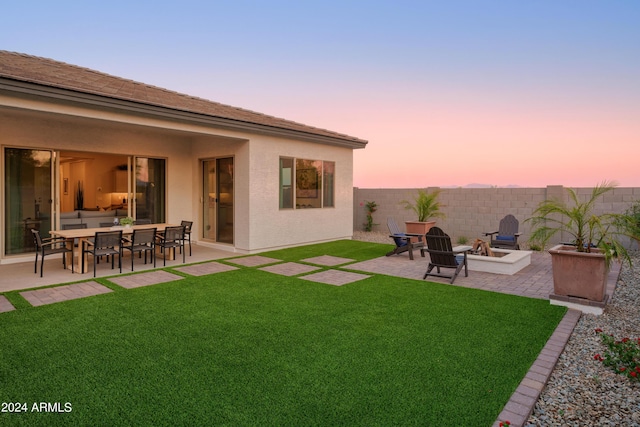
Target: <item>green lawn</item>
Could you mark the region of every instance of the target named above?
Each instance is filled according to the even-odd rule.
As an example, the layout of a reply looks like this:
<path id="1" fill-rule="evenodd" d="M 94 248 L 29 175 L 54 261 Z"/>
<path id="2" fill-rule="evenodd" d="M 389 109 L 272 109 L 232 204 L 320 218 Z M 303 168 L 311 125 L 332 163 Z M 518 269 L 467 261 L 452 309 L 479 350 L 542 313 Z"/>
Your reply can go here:
<path id="1" fill-rule="evenodd" d="M 543 301 L 419 281 L 377 275 L 362 281 L 339 287 L 279 276 L 246 267 L 234 271 L 131 290 L 120 290 L 104 295 L 0 314 L 0 402 L 26 402 L 29 412 L 22 414 L 0 413 L 1 425 L 322 425 L 363 426 L 386 425 L 491 426 L 566 310 Z M 326 254 L 366 260 L 385 253 L 387 246 L 347 241 L 260 254 L 289 261 Z M 34 402 L 71 402 L 72 412 L 47 414 L 30 412 Z"/>

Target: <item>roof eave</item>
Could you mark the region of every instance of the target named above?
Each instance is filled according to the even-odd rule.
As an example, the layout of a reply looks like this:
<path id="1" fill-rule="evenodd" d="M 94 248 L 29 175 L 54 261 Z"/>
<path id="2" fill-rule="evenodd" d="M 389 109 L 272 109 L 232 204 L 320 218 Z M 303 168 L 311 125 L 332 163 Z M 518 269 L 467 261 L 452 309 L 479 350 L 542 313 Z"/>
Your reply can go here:
<path id="1" fill-rule="evenodd" d="M 62 101 L 77 103 L 94 107 L 106 108 L 168 119 L 194 123 L 229 130 L 250 132 L 256 134 L 283 137 L 323 144 L 345 147 L 353 149 L 365 148 L 368 141 L 357 139 L 334 137 L 278 127 L 248 122 L 187 111 L 104 96 L 6 78 L 0 76 L 0 90 L 42 97 Z"/>

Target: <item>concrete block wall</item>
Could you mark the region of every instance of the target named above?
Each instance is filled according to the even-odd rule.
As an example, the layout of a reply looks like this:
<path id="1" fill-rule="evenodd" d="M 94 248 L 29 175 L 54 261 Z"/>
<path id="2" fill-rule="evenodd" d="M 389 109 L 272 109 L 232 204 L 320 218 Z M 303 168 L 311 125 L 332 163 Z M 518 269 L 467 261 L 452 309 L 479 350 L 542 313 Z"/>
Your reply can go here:
<path id="1" fill-rule="evenodd" d="M 439 198 L 441 210 L 447 217 L 436 219 L 437 225 L 450 235 L 455 243 L 459 237 L 463 236 L 472 241 L 476 238 L 488 239 L 484 236 L 485 232 L 497 231 L 500 220 L 507 214 L 513 214 L 520 222 L 520 232 L 524 234 L 518 240 L 526 243 L 530 235 L 531 225 L 525 221 L 543 200 L 550 198 L 568 199 L 565 187 L 556 185 L 542 188 L 443 188 Z M 363 230 L 366 219 L 365 202 L 375 201 L 379 208 L 373 215 L 375 225 L 373 231 L 387 232 L 387 217 L 393 217 L 403 231 L 405 221 L 417 220 L 413 211 L 404 209 L 400 202 L 404 200 L 414 201 L 419 189 L 366 189 L 355 187 L 354 192 L 354 230 Z M 640 199 L 640 188 L 624 188 L 620 187 L 600 197 L 594 209 L 596 213 L 611 212 L 622 213 L 635 201 Z M 588 200 L 593 188 L 576 188 L 575 190 L 581 200 Z M 565 240 L 569 240 L 567 236 L 558 235 L 549 243 L 555 243 Z M 636 248 L 638 244 L 628 241 L 630 247 Z M 436 188 L 425 189 L 430 192 Z"/>

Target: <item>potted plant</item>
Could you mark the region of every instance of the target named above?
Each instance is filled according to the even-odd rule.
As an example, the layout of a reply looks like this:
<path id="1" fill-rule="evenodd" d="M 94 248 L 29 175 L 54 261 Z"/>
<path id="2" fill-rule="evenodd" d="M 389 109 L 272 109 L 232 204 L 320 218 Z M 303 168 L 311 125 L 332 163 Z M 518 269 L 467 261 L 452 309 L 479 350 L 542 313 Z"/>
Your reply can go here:
<path id="1" fill-rule="evenodd" d="M 625 214 L 607 213 L 595 214 L 594 209 L 595 203 L 599 197 L 615 188 L 616 184 L 605 181 L 593 188 L 588 200 L 582 201 L 575 190 L 567 188 L 568 199 L 569 203 L 554 199 L 543 200 L 527 221 L 531 222 L 533 227 L 530 241 L 540 243 L 544 247 L 551 237 L 560 232 L 571 236 L 569 242 L 559 244 L 549 249 L 552 259 L 552 268 L 555 294 L 570 297 L 577 297 L 600 302 L 604 301 L 608 271 L 612 260 L 620 258 L 631 263 L 628 252 L 619 239 L 628 234 L 630 217 Z"/>
<path id="2" fill-rule="evenodd" d="M 134 222 L 133 218 L 129 217 L 124 217 L 119 220 L 119 224 L 125 227 L 126 228 L 131 228 Z"/>
<path id="3" fill-rule="evenodd" d="M 373 221 L 373 213 L 377 211 L 377 205 L 375 201 L 366 201 L 365 206 L 364 204 L 366 211 L 366 218 L 367 222 L 364 225 L 364 230 L 368 232 L 371 232 L 376 224 Z"/>
<path id="4" fill-rule="evenodd" d="M 445 217 L 444 213 L 440 212 L 440 204 L 437 200 L 441 190 L 435 190 L 431 192 L 427 192 L 426 190 L 419 190 L 418 195 L 414 198 L 413 202 L 405 200 L 400 202 L 404 207 L 406 209 L 413 210 L 417 217 L 417 221 L 406 221 L 405 224 L 407 233 L 415 233 L 424 235 L 435 225 L 435 221 L 430 219 L 441 217 L 441 218 Z"/>

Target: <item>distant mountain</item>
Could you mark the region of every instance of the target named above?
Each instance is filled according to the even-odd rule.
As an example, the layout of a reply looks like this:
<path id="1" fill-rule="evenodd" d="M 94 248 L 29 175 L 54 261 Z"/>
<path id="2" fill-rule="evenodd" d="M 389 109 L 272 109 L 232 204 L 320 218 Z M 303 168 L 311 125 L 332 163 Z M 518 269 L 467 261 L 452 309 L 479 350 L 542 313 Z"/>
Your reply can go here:
<path id="1" fill-rule="evenodd" d="M 511 184 L 504 186 L 497 186 L 489 184 L 475 183 L 471 183 L 463 186 L 442 186 L 442 188 L 472 188 L 470 189 L 477 188 L 521 188 L 521 186 L 513 184 Z"/>

